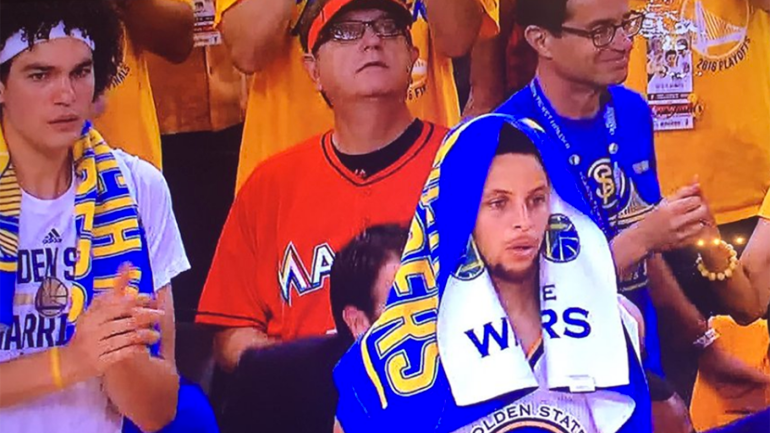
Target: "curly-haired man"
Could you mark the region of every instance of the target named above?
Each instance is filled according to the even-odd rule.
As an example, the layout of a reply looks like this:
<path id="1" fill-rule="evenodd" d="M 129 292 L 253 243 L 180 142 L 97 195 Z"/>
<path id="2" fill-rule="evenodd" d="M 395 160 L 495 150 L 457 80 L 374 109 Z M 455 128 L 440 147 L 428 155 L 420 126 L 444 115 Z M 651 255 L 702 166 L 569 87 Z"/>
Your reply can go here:
<path id="1" fill-rule="evenodd" d="M 120 432 L 126 418 L 145 431 L 158 431 L 176 417 L 179 381 L 174 361 L 174 329 L 170 280 L 189 266 L 173 214 L 169 192 L 161 173 L 145 161 L 109 147 L 89 122 L 95 101 L 117 74 L 123 44 L 119 15 L 112 0 L 0 1 L 0 377 L 0 424 L 6 432 Z"/>

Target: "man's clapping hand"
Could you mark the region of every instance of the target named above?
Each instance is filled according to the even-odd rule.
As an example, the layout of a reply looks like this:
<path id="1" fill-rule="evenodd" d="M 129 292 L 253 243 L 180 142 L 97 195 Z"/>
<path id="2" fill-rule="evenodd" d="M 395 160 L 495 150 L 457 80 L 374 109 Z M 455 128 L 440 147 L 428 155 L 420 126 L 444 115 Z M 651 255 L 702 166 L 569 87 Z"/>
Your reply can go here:
<path id="1" fill-rule="evenodd" d="M 164 313 L 156 308 L 152 299 L 145 295 L 137 295 L 128 289 L 130 268 L 124 265 L 115 281 L 115 288 L 97 296 L 77 322 L 75 334 L 67 347 L 69 353 L 88 370 L 89 375 L 98 376 L 103 375 L 110 367 L 138 354 L 146 353 L 149 346 L 159 342 L 160 333 L 155 329 Z"/>

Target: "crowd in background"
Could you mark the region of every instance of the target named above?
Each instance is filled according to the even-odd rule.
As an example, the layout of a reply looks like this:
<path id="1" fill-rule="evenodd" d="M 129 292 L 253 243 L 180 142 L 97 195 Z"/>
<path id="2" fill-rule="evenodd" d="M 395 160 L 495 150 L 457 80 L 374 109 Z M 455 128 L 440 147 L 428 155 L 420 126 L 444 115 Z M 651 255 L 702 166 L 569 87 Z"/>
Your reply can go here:
<path id="1" fill-rule="evenodd" d="M 41 368 L 53 379 L 0 394 L 0 430 L 38 432 L 29 415 L 64 388 L 94 386 L 97 375 L 117 412 L 144 431 L 328 431 L 375 431 L 393 420 L 368 404 L 428 392 L 407 380 L 422 376 L 404 355 L 403 384 L 379 385 L 369 396 L 355 374 L 359 362 L 371 379 L 381 368 L 367 356 L 366 340 L 397 318 L 418 328 L 426 322 L 400 310 L 425 288 L 445 291 L 428 262 L 409 258 L 423 245 L 433 254 L 431 190 L 453 167 L 440 159 L 454 146 L 461 150 L 478 116 L 493 113 L 518 119 L 512 125 L 519 130 L 493 144 L 490 161 L 512 154 L 538 155 L 539 167 L 555 190 L 559 184 L 551 157 L 573 175 L 588 214 L 611 248 L 623 317 L 636 325 L 623 328 L 635 345 L 648 395 L 631 397 L 649 402 L 654 432 L 770 431 L 770 192 L 770 1 L 760 0 L 103 0 L 90 10 L 86 0 L 1 0 L 3 55 L 24 28 L 64 22 L 64 30 L 98 28 L 92 18 L 117 9 L 114 41 L 97 30 L 77 37 L 91 46 L 94 71 L 111 61 L 97 61 L 100 40 L 122 45 L 109 83 L 98 83 L 87 119 L 114 151 L 124 177 L 135 206 L 153 282 L 148 289 L 126 270 L 116 286 L 156 294 L 155 304 L 132 301 L 142 312 L 132 323 L 159 327 L 158 338 L 138 333 L 164 363 L 151 364 L 160 385 L 128 393 L 130 378 L 113 372 L 101 354 L 99 372 L 67 374 L 67 359 L 54 348 L 78 343 L 89 355 L 98 344 L 71 334 L 95 322 L 96 313 L 77 319 L 71 300 L 59 308 L 53 281 L 75 287 L 82 279 L 57 276 L 57 260 L 80 272 L 58 248 L 39 282 L 34 259 L 64 231 L 42 227 L 40 247 L 27 244 L 21 210 L 37 199 L 65 197 L 69 187 L 33 194 L 25 172 L 9 126 L 31 112 L 12 111 L 14 63 L 55 37 L 53 29 L 0 62 L 4 134 L 0 202 L 0 218 L 0 248 L 20 266 L 14 280 L 0 279 L 0 303 L 13 300 L 8 322 L 0 310 L 0 362 L 0 389 L 9 377 Z M 550 219 L 536 248 L 516 244 L 518 259 L 535 261 L 542 242 L 550 246 L 559 221 Z M 171 391 L 179 407 L 168 413 L 139 408 L 138 394 L 163 400 Z M 72 331 L 63 320 L 60 340 L 41 345 L 45 319 L 75 317 Z M 516 323 L 511 325 L 528 357 L 543 345 L 539 327 L 532 342 Z M 463 421 L 465 407 L 447 406 L 455 431 L 482 431 Z M 471 249 L 490 262 L 490 244 L 475 230 Z M 69 198 L 77 216 L 85 193 L 78 188 Z M 96 240 L 92 281 L 98 287 L 100 259 Z M 457 389 L 444 358 L 438 376 Z M 82 241 L 82 229 L 67 213 L 73 240 Z M 95 221 L 112 196 L 96 196 Z M 53 354 L 26 366 L 19 363 L 46 349 Z M 24 286 L 25 253 L 32 259 L 29 289 Z M 569 246 L 559 245 L 561 255 L 550 262 L 570 262 Z M 394 356 L 383 354 L 384 375 L 390 378 Z M 432 337 L 410 328 L 401 338 L 428 339 Z M 484 189 L 477 221 L 478 230 L 488 198 Z M 490 162 L 482 180 L 492 181 L 496 162 Z M 125 371 L 150 371 L 151 360 Z M 597 420 L 575 416 L 575 422 L 584 427 Z M 403 352 L 430 353 L 431 344 Z M 13 181 L 18 195 L 4 196 Z"/>

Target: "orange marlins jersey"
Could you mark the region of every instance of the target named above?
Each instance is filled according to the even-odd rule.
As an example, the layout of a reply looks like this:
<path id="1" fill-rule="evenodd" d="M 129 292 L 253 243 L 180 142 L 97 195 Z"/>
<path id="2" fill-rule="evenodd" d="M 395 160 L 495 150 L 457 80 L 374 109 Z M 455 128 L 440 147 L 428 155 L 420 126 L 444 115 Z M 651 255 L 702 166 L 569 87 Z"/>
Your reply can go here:
<path id="1" fill-rule="evenodd" d="M 380 172 L 366 179 L 357 176 L 340 162 L 331 142 L 331 132 L 315 137 L 268 160 L 259 166 L 239 192 L 224 228 L 201 299 L 197 322 L 229 327 L 256 327 L 272 337 L 286 341 L 306 336 L 323 335 L 335 329 L 329 298 L 329 276 L 335 253 L 366 228 L 377 224 L 397 223 L 407 226 L 411 220 L 435 155 L 447 130 L 425 121 L 419 137 L 398 160 Z"/>

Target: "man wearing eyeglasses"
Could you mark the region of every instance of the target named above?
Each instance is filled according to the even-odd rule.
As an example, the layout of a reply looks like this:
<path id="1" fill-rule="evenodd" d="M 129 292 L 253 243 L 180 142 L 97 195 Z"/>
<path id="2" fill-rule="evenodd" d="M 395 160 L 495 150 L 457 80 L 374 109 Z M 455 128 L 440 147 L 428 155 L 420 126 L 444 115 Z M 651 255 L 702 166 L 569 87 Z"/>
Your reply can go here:
<path id="1" fill-rule="evenodd" d="M 236 190 L 240 188 L 257 165 L 269 157 L 309 137 L 323 132 L 332 126 L 333 114 L 313 88 L 301 66 L 302 50 L 299 40 L 300 22 L 317 0 L 218 0 L 216 21 L 236 67 L 245 73 L 253 75 L 240 154 Z M 419 52 L 408 94 L 408 105 L 415 116 L 440 125 L 453 126 L 460 120 L 460 109 L 457 89 L 454 80 L 452 60 L 468 54 L 477 39 L 490 37 L 497 33 L 498 0 L 401 0 L 409 9 L 415 19 L 411 29 L 412 39 Z"/>
<path id="2" fill-rule="evenodd" d="M 633 37 L 642 29 L 644 16 L 630 9 L 627 0 L 519 0 L 517 15 L 526 29 L 526 38 L 540 56 L 536 79 L 497 110 L 531 119 L 556 140 L 559 146 L 549 157 L 566 159 L 594 214 L 594 218 L 610 240 L 623 293 L 641 308 L 646 321 L 646 367 L 655 373 L 662 374 L 656 307 L 671 328 L 670 337 L 682 346 L 691 347 L 705 355 L 704 359 L 718 363 L 724 360 L 713 345 L 716 337 L 698 310 L 684 295 L 662 254 L 694 244 L 714 224 L 698 183 L 684 186 L 663 200 L 658 183 L 651 114 L 644 98 L 618 85 L 627 78 Z"/>
<path id="3" fill-rule="evenodd" d="M 334 112 L 334 128 L 260 164 L 238 194 L 224 228 L 200 303 L 198 322 L 221 327 L 214 346 L 221 366 L 232 370 L 246 349 L 335 331 L 329 300 L 328 282 L 335 252 L 367 227 L 386 223 L 407 224 L 411 219 L 438 147 L 448 130 L 413 117 L 407 105 L 407 94 L 417 54 L 410 35 L 411 13 L 400 0 L 324 0 L 313 3 L 301 24 L 301 41 L 305 50 L 304 64 L 316 88 Z M 297 122 L 307 121 L 300 115 Z"/>

